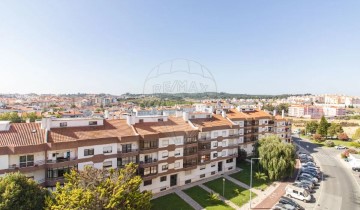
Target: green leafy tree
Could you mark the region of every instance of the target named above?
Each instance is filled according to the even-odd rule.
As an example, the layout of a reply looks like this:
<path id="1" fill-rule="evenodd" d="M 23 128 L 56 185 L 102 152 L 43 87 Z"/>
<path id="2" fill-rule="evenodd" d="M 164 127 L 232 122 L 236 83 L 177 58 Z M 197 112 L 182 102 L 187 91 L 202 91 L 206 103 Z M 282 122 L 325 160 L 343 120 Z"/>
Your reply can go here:
<path id="1" fill-rule="evenodd" d="M 0 177 L 0 210 L 34 210 L 43 209 L 44 207 L 47 190 L 43 188 L 39 185 L 33 180 L 28 178 L 24 175 L 18 172 L 12 173 L 7 174 L 3 177 Z"/>
<path id="2" fill-rule="evenodd" d="M 94 210 L 92 209 L 100 210 L 105 209 L 110 210 L 123 209 L 121 210 L 142 209 L 150 209 L 151 192 L 146 191 L 140 192 L 139 188 L 142 182 L 141 177 L 136 175 L 137 166 L 131 162 L 125 168 L 117 170 L 105 170 L 87 167 L 82 171 L 78 172 L 73 170 L 68 174 L 65 175 L 66 181 L 63 187 L 58 184 L 55 191 L 53 192 L 52 197 L 48 197 L 46 201 L 47 209 L 56 210 Z"/>
<path id="3" fill-rule="evenodd" d="M 323 115 L 320 121 L 319 125 L 316 131 L 316 133 L 321 135 L 321 136 L 326 138 L 327 136 L 327 131 L 330 125 L 327 121 L 325 117 Z"/>
<path id="4" fill-rule="evenodd" d="M 313 134 L 317 132 L 316 131 L 319 125 L 318 122 L 314 121 L 313 121 L 306 123 L 306 132 L 309 133 Z"/>
<path id="5" fill-rule="evenodd" d="M 342 126 L 340 124 L 336 123 L 331 123 L 327 130 L 327 132 L 328 136 L 333 137 L 336 135 L 340 135 L 339 134 L 344 132 Z"/>
<path id="6" fill-rule="evenodd" d="M 360 139 L 360 128 L 358 128 L 355 132 L 352 137 L 352 139 L 356 140 Z"/>
<path id="7" fill-rule="evenodd" d="M 280 179 L 286 177 L 291 176 L 293 172 L 295 164 L 295 147 L 291 144 L 281 142 L 280 138 L 276 135 L 272 135 L 259 140 L 259 146 L 258 150 L 260 159 L 260 164 L 268 175 L 269 179 L 274 180 Z"/>
<path id="8" fill-rule="evenodd" d="M 13 112 L 8 112 L 0 115 L 0 120 L 7 120 L 12 122 L 13 123 L 18 123 L 22 122 L 21 116 L 20 118 L 18 114 L 19 113 Z"/>

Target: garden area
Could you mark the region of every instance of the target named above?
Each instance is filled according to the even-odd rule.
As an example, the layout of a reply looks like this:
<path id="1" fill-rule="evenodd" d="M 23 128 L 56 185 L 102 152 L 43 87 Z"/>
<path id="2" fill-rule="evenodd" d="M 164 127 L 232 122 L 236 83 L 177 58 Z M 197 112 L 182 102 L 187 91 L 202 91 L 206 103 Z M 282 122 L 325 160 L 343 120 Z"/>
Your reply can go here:
<path id="1" fill-rule="evenodd" d="M 151 200 L 152 208 L 150 209 L 155 210 L 192 210 L 193 208 L 186 202 L 180 198 L 177 194 L 173 193 L 167 195 Z"/>
<path id="2" fill-rule="evenodd" d="M 245 161 L 242 161 L 237 163 L 237 167 L 241 168 L 243 170 L 241 171 L 230 175 L 230 176 L 235 179 L 241 182 L 250 186 L 250 174 L 251 166 L 249 162 Z M 256 177 L 256 173 L 258 170 L 259 166 L 255 163 L 253 163 L 253 181 L 252 186 L 257 189 L 261 190 L 265 190 L 269 185 L 269 181 L 266 176 L 265 178 L 264 176 L 260 177 L 261 176 Z"/>
<path id="3" fill-rule="evenodd" d="M 198 186 L 194 186 L 194 187 L 184 190 L 184 192 L 199 204 L 207 210 L 230 210 L 234 209 L 232 208 L 219 199 L 216 199 L 216 197 L 212 196 L 206 191 L 200 187 Z"/>
<path id="4" fill-rule="evenodd" d="M 240 207 L 249 201 L 250 197 L 250 191 L 243 188 L 226 179 L 225 180 L 225 188 L 224 197 L 229 200 L 231 201 Z M 219 194 L 222 195 L 223 191 L 223 178 L 219 178 L 212 181 L 204 183 L 204 185 Z M 256 193 L 252 193 L 252 198 L 256 197 Z"/>

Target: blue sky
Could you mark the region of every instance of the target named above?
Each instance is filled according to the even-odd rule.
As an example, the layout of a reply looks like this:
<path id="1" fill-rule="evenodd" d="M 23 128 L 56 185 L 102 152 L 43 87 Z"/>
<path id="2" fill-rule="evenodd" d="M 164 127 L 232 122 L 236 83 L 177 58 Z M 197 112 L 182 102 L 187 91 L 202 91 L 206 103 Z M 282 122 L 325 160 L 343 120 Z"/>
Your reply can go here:
<path id="1" fill-rule="evenodd" d="M 0 1 L 0 93 L 75 93 L 80 92 L 121 94 L 127 92 L 140 93 L 146 76 L 153 67 L 164 61 L 176 58 L 184 58 L 196 61 L 207 67 L 215 78 L 218 91 L 234 93 L 263 94 L 302 93 L 340 93 L 352 95 L 360 95 L 360 1 L 313 1 L 309 0 L 295 1 L 284 0 L 270 1 L 190 1 L 186 0 L 148 1 L 63 1 L 4 1 Z"/>

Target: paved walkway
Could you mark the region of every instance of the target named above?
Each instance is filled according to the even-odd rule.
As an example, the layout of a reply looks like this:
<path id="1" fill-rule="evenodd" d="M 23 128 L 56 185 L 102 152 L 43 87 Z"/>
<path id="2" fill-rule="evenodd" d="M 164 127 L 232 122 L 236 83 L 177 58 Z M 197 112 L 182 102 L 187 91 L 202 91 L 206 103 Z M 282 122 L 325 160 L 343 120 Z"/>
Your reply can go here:
<path id="1" fill-rule="evenodd" d="M 297 158 L 296 163 L 296 165 L 295 170 L 293 176 L 290 180 L 283 182 L 279 182 L 278 186 L 274 189 L 270 195 L 269 195 L 263 200 L 252 209 L 269 209 L 271 208 L 279 201 L 280 197 L 284 195 L 285 193 L 285 188 L 286 186 L 294 181 L 298 175 L 300 166 L 301 166 L 300 162 Z M 254 205 L 253 202 L 252 205 Z"/>
<path id="2" fill-rule="evenodd" d="M 175 193 L 190 205 L 196 210 L 203 210 L 204 208 L 198 204 L 198 203 L 185 193 L 181 190 L 180 191 L 179 189 L 175 191 Z"/>
<path id="3" fill-rule="evenodd" d="M 240 207 L 235 204 L 229 200 L 228 200 L 221 195 L 219 193 L 219 198 L 225 203 L 231 207 L 236 210 L 240 210 Z M 206 186 L 202 184 L 198 186 L 202 188 L 205 190 L 210 193 L 215 191 L 212 190 Z"/>

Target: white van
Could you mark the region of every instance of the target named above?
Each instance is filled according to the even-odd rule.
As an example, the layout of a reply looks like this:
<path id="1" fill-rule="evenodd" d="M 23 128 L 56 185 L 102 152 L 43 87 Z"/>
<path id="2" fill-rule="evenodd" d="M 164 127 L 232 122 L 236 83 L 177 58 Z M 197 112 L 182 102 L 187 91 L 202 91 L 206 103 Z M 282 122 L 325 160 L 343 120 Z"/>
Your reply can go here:
<path id="1" fill-rule="evenodd" d="M 305 202 L 307 202 L 311 200 L 311 194 L 306 190 L 302 188 L 290 185 L 288 185 L 285 190 L 286 190 L 286 196 L 288 196 L 292 198 L 297 198 L 295 199 L 301 200 Z"/>

